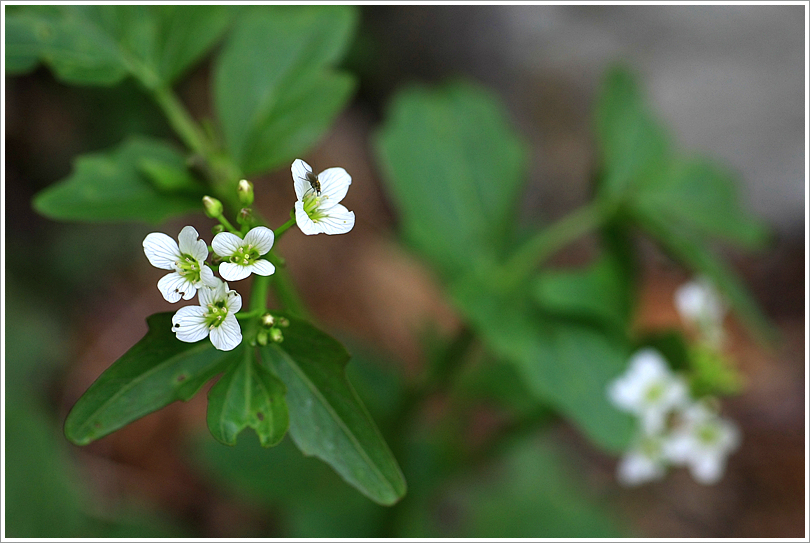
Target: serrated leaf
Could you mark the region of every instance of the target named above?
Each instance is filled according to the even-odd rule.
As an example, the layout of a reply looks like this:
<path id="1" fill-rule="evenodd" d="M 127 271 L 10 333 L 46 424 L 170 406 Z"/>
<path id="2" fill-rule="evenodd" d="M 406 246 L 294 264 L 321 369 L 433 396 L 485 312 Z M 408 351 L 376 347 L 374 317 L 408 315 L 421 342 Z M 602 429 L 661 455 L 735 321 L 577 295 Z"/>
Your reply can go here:
<path id="1" fill-rule="evenodd" d="M 257 363 L 253 348 L 245 347 L 241 361 L 230 368 L 209 391 L 207 418 L 209 430 L 218 441 L 228 445 L 234 445 L 239 433 L 249 426 L 255 430 L 263 447 L 270 447 L 278 444 L 286 433 L 289 423 L 287 407 L 284 397 L 286 388 L 268 369 Z"/>
<path id="2" fill-rule="evenodd" d="M 478 276 L 470 275 L 459 279 L 451 287 L 451 293 L 458 307 L 494 353 L 514 365 L 528 387 L 541 402 L 547 402 L 578 425 L 593 442 L 611 451 L 620 452 L 626 448 L 633 426 L 630 418 L 610 405 L 606 396 L 607 383 L 624 371 L 629 353 L 626 345 L 592 327 L 545 317 L 530 303 L 522 292 L 515 294 L 499 294 L 486 286 Z"/>
<path id="3" fill-rule="evenodd" d="M 343 479 L 375 502 L 385 505 L 393 504 L 405 494 L 406 484 L 398 465 L 376 426 L 346 377 L 344 371 L 350 356 L 339 342 L 304 321 L 290 316 L 290 326 L 283 331 L 284 341 L 261 348 L 261 356 L 264 363 L 269 364 L 286 386 L 290 423 L 289 434 L 303 454 L 316 456 L 332 466 Z"/>
<path id="4" fill-rule="evenodd" d="M 129 74 L 135 74 L 148 86 L 169 85 L 209 51 L 230 23 L 230 10 L 223 6 L 74 5 L 70 6 L 26 6 L 8 17 L 12 32 L 6 36 L 7 57 L 14 73 L 31 69 L 39 59 L 50 67 L 57 78 L 67 83 L 85 85 L 110 85 L 118 83 Z"/>
<path id="5" fill-rule="evenodd" d="M 357 16 L 356 10 L 349 6 L 269 6 L 259 10 L 250 10 L 238 21 L 217 60 L 214 71 L 215 103 L 228 150 L 245 174 L 267 170 L 300 156 L 321 137 L 348 99 L 354 84 L 351 77 L 333 69 L 351 39 Z"/>
<path id="6" fill-rule="evenodd" d="M 172 216 L 182 214 L 199 208 L 203 192 L 188 190 L 165 192 L 165 187 L 158 188 L 150 177 L 143 172 L 144 164 L 150 164 L 153 172 L 157 166 L 164 172 L 173 171 L 179 176 L 187 176 L 184 157 L 167 144 L 158 140 L 134 136 L 109 152 L 84 155 L 77 158 L 71 175 L 38 193 L 33 200 L 34 209 L 50 219 L 95 222 L 137 220 L 154 223 L 160 222 Z"/>
<path id="7" fill-rule="evenodd" d="M 189 400 L 208 381 L 233 361 L 234 353 L 216 350 L 208 339 L 193 343 L 180 342 L 171 330 L 172 312 L 153 314 L 147 320 L 149 331 L 144 337 L 106 370 L 99 377 L 78 400 L 70 412 L 65 423 L 65 436 L 76 445 L 85 445 L 177 400 Z"/>
<path id="8" fill-rule="evenodd" d="M 377 156 L 384 173 L 384 180 L 397 205 L 406 239 L 447 276 L 451 276 L 500 251 L 508 244 L 513 225 L 518 195 L 523 185 L 526 166 L 526 147 L 510 125 L 503 107 L 495 97 L 483 88 L 467 83 L 458 83 L 435 90 L 412 88 L 400 93 L 392 103 L 386 124 L 376 139 Z"/>

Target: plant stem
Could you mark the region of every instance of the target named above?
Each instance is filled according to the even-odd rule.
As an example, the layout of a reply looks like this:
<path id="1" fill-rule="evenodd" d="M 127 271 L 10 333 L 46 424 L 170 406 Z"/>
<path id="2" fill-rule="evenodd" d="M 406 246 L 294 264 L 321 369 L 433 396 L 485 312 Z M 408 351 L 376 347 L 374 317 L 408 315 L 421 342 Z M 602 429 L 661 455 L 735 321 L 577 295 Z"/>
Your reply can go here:
<path id="1" fill-rule="evenodd" d="M 204 134 L 186 110 L 183 105 L 170 88 L 161 86 L 152 89 L 153 96 L 163 111 L 173 129 L 189 148 L 209 160 L 213 152 Z"/>
<path id="2" fill-rule="evenodd" d="M 595 198 L 594 200 L 572 212 L 548 227 L 540 231 L 527 241 L 523 245 L 505 264 L 506 275 L 509 285 L 514 286 L 529 277 L 539 264 L 563 247 L 585 234 L 601 226 L 615 211 L 615 206 Z"/>
<path id="3" fill-rule="evenodd" d="M 294 216 L 274 231 L 275 241 L 276 243 L 280 239 L 281 235 L 287 231 L 291 227 L 297 222 Z"/>

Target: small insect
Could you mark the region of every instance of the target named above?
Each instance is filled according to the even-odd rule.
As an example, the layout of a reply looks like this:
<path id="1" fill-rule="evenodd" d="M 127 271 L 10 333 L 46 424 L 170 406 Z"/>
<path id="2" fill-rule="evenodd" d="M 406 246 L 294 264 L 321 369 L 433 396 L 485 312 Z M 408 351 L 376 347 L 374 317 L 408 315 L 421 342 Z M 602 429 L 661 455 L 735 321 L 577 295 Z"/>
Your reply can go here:
<path id="1" fill-rule="evenodd" d="M 312 170 L 307 170 L 303 180 L 308 181 L 312 189 L 316 192 L 316 195 L 320 196 L 321 192 L 321 187 L 320 182 L 318 178 L 318 175 L 314 174 Z"/>

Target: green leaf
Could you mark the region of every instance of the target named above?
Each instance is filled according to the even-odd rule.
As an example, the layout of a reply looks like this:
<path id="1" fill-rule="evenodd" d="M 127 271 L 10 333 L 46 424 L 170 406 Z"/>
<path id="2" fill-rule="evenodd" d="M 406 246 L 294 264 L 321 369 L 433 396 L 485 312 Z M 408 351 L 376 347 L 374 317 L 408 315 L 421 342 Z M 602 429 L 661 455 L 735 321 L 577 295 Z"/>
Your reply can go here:
<path id="1" fill-rule="evenodd" d="M 531 305 L 522 292 L 514 294 L 500 294 L 485 285 L 480 278 L 469 275 L 452 284 L 451 293 L 457 305 L 494 353 L 515 365 L 527 386 L 541 401 L 549 403 L 577 424 L 593 442 L 611 451 L 619 452 L 625 449 L 631 435 L 632 423 L 630 418 L 616 409 L 607 401 L 606 392 L 607 383 L 624 371 L 630 353 L 627 346 L 589 326 L 547 318 Z"/>
<path id="2" fill-rule="evenodd" d="M 720 259 L 713 254 L 702 239 L 698 238 L 686 231 L 672 231 L 671 226 L 664 217 L 649 215 L 640 215 L 637 220 L 674 258 L 684 263 L 694 271 L 707 276 L 739 315 L 743 322 L 764 342 L 774 342 L 777 336 L 776 331 L 735 273 Z"/>
<path id="3" fill-rule="evenodd" d="M 289 316 L 290 326 L 284 329 L 284 339 L 281 343 L 269 345 L 261 349 L 262 361 L 270 365 L 286 386 L 290 421 L 289 434 L 300 450 L 306 455 L 314 455 L 331 465 L 341 477 L 375 502 L 385 505 L 393 504 L 405 494 L 406 484 L 398 465 L 376 426 L 346 377 L 345 370 L 349 355 L 340 343 L 306 322 Z"/>
<path id="4" fill-rule="evenodd" d="M 571 451 L 564 451 L 550 443 L 531 439 L 513 446 L 504 457 L 481 472 L 459 478 L 444 490 L 442 503 L 447 509 L 455 512 L 455 522 L 449 524 L 451 531 L 440 534 L 445 537 L 476 538 L 581 538 L 594 539 L 627 535 L 617 523 L 605 499 L 599 500 L 570 461 Z"/>
<path id="5" fill-rule="evenodd" d="M 156 170 L 160 170 L 164 176 L 168 172 L 174 172 L 173 177 L 188 179 L 184 157 L 167 144 L 161 141 L 139 137 L 133 137 L 111 151 L 80 156 L 76 160 L 72 174 L 67 178 L 43 190 L 34 197 L 33 205 L 38 212 L 51 219 L 96 222 L 137 220 L 158 223 L 170 217 L 199 209 L 203 193 L 201 189 L 188 190 L 189 181 L 178 187 L 157 186 L 153 181 Z M 145 175 L 144 167 L 151 175 Z"/>
<path id="6" fill-rule="evenodd" d="M 376 139 L 377 156 L 384 173 L 384 179 L 397 205 L 406 239 L 448 277 L 474 265 L 476 260 L 500 253 L 510 240 L 518 196 L 523 185 L 526 168 L 526 146 L 510 126 L 504 108 L 494 96 L 480 87 L 467 83 L 456 83 L 437 90 L 414 88 L 401 92 L 392 103 L 385 126 Z"/>
<path id="7" fill-rule="evenodd" d="M 626 332 L 631 314 L 631 309 L 626 302 L 628 298 L 628 286 L 624 280 L 621 270 L 612 258 L 605 256 L 584 269 L 575 271 L 543 271 L 534 282 L 533 293 L 535 300 L 547 311 L 570 317 L 582 317 L 608 326 L 622 333 Z"/>
<path id="8" fill-rule="evenodd" d="M 270 447 L 278 444 L 286 433 L 289 423 L 287 407 L 284 397 L 286 387 L 268 369 L 257 363 L 253 349 L 245 347 L 241 362 L 232 366 L 209 391 L 207 419 L 210 431 L 217 440 L 228 445 L 234 445 L 238 434 L 248 426 L 254 428 L 263 447 Z"/>
<path id="9" fill-rule="evenodd" d="M 261 172 L 290 161 L 301 155 L 323 135 L 347 101 L 354 86 L 353 79 L 348 75 L 335 71 L 333 67 L 342 56 L 352 36 L 357 17 L 357 11 L 351 6 L 273 6 L 246 12 L 236 25 L 217 60 L 214 71 L 215 104 L 229 151 L 245 174 Z"/>
<path id="10" fill-rule="evenodd" d="M 688 229 L 700 234 L 718 237 L 748 248 L 761 247 L 768 238 L 767 231 L 761 223 L 743 211 L 739 204 L 734 175 L 703 159 L 674 162 L 657 175 L 653 176 L 649 183 L 640 188 L 634 202 L 636 213 L 655 217 L 670 224 L 669 230 Z"/>
<path id="11" fill-rule="evenodd" d="M 217 41 L 230 23 L 230 9 L 224 6 L 195 6 L 91 5 L 87 6 L 27 6 L 7 18 L 12 30 L 7 36 L 7 59 L 14 74 L 32 69 L 38 59 L 47 64 L 62 82 L 82 85 L 114 85 L 130 74 L 135 75 L 148 86 L 169 85 L 203 57 Z"/>
<path id="12" fill-rule="evenodd" d="M 670 151 L 670 145 L 661 121 L 649 111 L 632 74 L 624 68 L 616 67 L 608 72 L 597 106 L 596 123 L 603 169 L 599 187 L 601 196 L 621 200 L 637 214 L 654 217 L 666 221 L 673 232 L 686 228 L 702 235 L 719 237 L 749 248 L 760 247 L 767 239 L 767 232 L 760 222 L 745 213 L 740 204 L 735 185 L 735 177 L 731 173 L 707 160 L 700 158 L 686 158 Z"/>
<path id="13" fill-rule="evenodd" d="M 621 198 L 662 169 L 669 156 L 669 138 L 657 121 L 647 109 L 633 76 L 624 67 L 614 67 L 607 74 L 598 100 L 595 123 L 603 169 L 602 181 L 599 187 L 602 196 L 610 198 Z"/>
<path id="14" fill-rule="evenodd" d="M 186 343 L 178 340 L 171 330 L 172 312 L 153 314 L 147 320 L 149 331 L 142 339 L 106 370 L 100 376 L 79 399 L 70 412 L 65 423 L 65 434 L 69 440 L 78 445 L 85 445 L 177 400 L 189 400 L 209 380 L 232 362 L 235 353 L 219 351 L 207 339 L 194 343 Z"/>

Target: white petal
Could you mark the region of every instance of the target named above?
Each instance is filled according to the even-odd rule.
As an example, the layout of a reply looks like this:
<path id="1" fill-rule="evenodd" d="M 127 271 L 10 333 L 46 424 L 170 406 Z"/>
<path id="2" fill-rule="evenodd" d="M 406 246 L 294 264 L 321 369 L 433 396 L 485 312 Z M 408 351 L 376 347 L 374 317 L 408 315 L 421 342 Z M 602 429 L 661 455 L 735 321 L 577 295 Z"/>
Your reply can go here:
<path id="1" fill-rule="evenodd" d="M 649 481 L 659 479 L 664 476 L 665 470 L 661 464 L 638 452 L 634 451 L 629 453 L 621 459 L 617 467 L 617 478 L 622 485 L 629 486 L 636 486 Z"/>
<path id="2" fill-rule="evenodd" d="M 178 301 L 182 298 L 187 300 L 192 298 L 197 293 L 197 288 L 189 281 L 176 272 L 166 275 L 158 281 L 157 286 L 164 298 L 169 302 L 174 303 Z"/>
<path id="3" fill-rule="evenodd" d="M 151 233 L 146 236 L 143 242 L 144 251 L 150 263 L 157 268 L 170 270 L 175 269 L 174 264 L 181 256 L 177 243 L 172 238 L 165 234 L 161 233 Z"/>
<path id="4" fill-rule="evenodd" d="M 241 296 L 237 292 L 233 290 L 229 290 L 227 293 L 226 300 L 225 304 L 228 309 L 228 313 L 229 315 L 237 313 L 242 307 L 242 300 Z"/>
<path id="5" fill-rule="evenodd" d="M 198 239 L 199 235 L 197 231 L 191 226 L 186 226 L 181 231 L 178 237 L 180 252 L 186 254 L 190 255 L 200 262 L 205 261 L 208 255 L 208 250 L 205 241 Z"/>
<path id="6" fill-rule="evenodd" d="M 227 262 L 220 263 L 219 272 L 222 277 L 228 281 L 236 281 L 241 280 L 249 276 L 251 272 L 250 267 Z"/>
<path id="7" fill-rule="evenodd" d="M 343 168 L 335 167 L 323 171 L 318 176 L 321 187 L 321 198 L 319 207 L 322 209 L 330 209 L 339 203 L 346 195 L 351 183 L 351 177 Z"/>
<path id="8" fill-rule="evenodd" d="M 254 273 L 261 276 L 266 276 L 271 275 L 275 272 L 275 268 L 273 264 L 266 260 L 260 259 L 248 267 L 251 273 Z"/>
<path id="9" fill-rule="evenodd" d="M 295 203 L 295 210 L 296 222 L 300 230 L 306 235 L 315 235 L 323 232 L 323 228 L 312 221 L 304 210 L 303 204 L 300 200 Z"/>
<path id="10" fill-rule="evenodd" d="M 311 172 L 312 168 L 307 163 L 300 159 L 296 159 L 292 164 L 291 169 L 297 200 L 301 201 L 306 193 L 311 187 L 305 176 L 307 172 Z"/>
<path id="11" fill-rule="evenodd" d="M 201 306 L 206 306 L 217 301 L 225 298 L 227 291 L 227 283 L 215 278 L 216 280 L 216 287 L 212 288 L 203 288 L 199 290 L 199 298 Z"/>
<path id="12" fill-rule="evenodd" d="M 690 464 L 690 471 L 694 479 L 703 484 L 714 484 L 722 477 L 725 467 L 725 458 L 723 455 L 709 454 L 705 454 L 694 459 Z"/>
<path id="13" fill-rule="evenodd" d="M 208 328 L 205 323 L 205 309 L 199 306 L 186 306 L 178 310 L 172 318 L 172 331 L 176 333 L 179 340 L 186 342 L 196 342 L 206 337 L 209 332 Z"/>
<path id="14" fill-rule="evenodd" d="M 212 343 L 217 349 L 225 351 L 230 351 L 240 344 L 242 340 L 241 330 L 237 320 L 234 316 L 229 314 L 220 325 L 210 330 L 210 338 Z"/>
<path id="15" fill-rule="evenodd" d="M 338 204 L 329 211 L 328 216 L 318 220 L 317 222 L 321 227 L 323 232 L 330 235 L 347 233 L 352 229 L 355 223 L 355 217 L 354 212 L 348 210 L 342 205 Z"/>
<path id="16" fill-rule="evenodd" d="M 253 245 L 260 255 L 263 255 L 270 251 L 274 243 L 274 233 L 271 229 L 261 226 L 252 229 L 245 235 L 244 242 L 245 243 Z"/>
<path id="17" fill-rule="evenodd" d="M 206 286 L 212 288 L 216 288 L 219 284 L 222 281 L 215 277 L 212 269 L 206 265 L 204 263 L 201 268 L 201 274 L 200 272 L 201 279 L 201 283 Z"/>
<path id="18" fill-rule="evenodd" d="M 243 240 L 234 234 L 227 232 L 220 232 L 212 239 L 212 248 L 216 254 L 222 257 L 228 257 L 233 255 L 243 244 Z"/>

